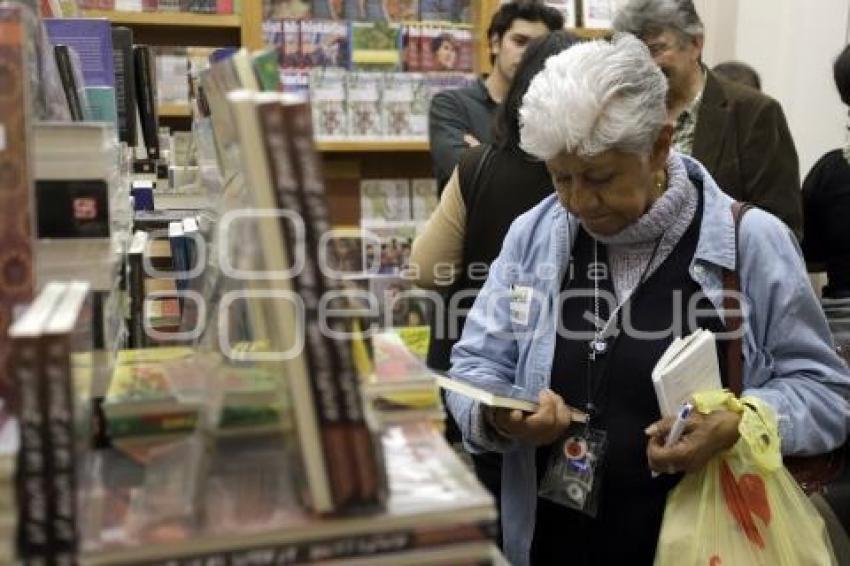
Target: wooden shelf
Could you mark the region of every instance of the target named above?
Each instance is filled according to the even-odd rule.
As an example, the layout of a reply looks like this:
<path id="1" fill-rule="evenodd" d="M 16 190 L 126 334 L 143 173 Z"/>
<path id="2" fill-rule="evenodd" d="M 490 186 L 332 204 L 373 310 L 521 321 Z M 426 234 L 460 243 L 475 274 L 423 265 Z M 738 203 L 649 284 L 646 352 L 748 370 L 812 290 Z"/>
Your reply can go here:
<path id="1" fill-rule="evenodd" d="M 377 140 L 373 141 L 363 140 L 328 141 L 322 140 L 316 142 L 316 146 L 319 151 L 328 152 L 430 152 L 430 146 L 428 140 L 396 140 L 389 139 L 385 140 Z"/>
<path id="2" fill-rule="evenodd" d="M 104 17 L 117 24 L 132 26 L 152 26 L 210 28 L 240 28 L 242 23 L 239 15 L 204 14 L 180 12 L 131 12 L 96 10 L 85 10 L 86 17 Z"/>
<path id="3" fill-rule="evenodd" d="M 158 106 L 158 114 L 160 117 L 173 118 L 191 118 L 191 110 L 189 104 L 162 104 Z"/>
<path id="4" fill-rule="evenodd" d="M 614 32 L 610 29 L 579 28 L 569 28 L 568 31 L 580 38 L 585 39 L 601 39 L 610 37 Z"/>

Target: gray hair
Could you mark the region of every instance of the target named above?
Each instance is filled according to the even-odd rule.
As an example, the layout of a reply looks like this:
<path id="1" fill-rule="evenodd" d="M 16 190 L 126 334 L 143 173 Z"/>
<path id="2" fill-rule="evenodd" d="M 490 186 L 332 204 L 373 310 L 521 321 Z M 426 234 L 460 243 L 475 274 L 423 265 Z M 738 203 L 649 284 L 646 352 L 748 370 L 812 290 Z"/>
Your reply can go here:
<path id="1" fill-rule="evenodd" d="M 548 59 L 544 69 L 533 79 L 520 107 L 521 148 L 539 159 L 548 160 L 565 151 L 585 156 L 592 156 L 611 149 L 642 155 L 649 155 L 667 116 L 666 104 L 667 80 L 655 64 L 647 48 L 640 40 L 629 34 L 617 34 L 611 42 L 599 41 L 580 43 Z"/>
<path id="2" fill-rule="evenodd" d="M 654 36 L 668 29 L 674 31 L 683 37 L 692 38 L 704 35 L 704 26 L 697 13 L 692 0 L 630 0 L 617 14 L 612 25 L 616 31 L 631 33 L 644 40 L 647 36 Z"/>

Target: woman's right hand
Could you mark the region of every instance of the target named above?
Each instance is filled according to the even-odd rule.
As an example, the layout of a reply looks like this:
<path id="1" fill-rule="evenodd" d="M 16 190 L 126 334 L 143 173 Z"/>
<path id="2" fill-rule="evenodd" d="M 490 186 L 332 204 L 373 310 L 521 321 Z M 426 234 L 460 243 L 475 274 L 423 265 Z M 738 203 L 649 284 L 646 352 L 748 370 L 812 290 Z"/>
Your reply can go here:
<path id="1" fill-rule="evenodd" d="M 517 439 L 535 446 L 550 444 L 559 438 L 571 423 L 571 411 L 560 396 L 549 389 L 539 392 L 539 407 L 535 413 L 527 413 L 519 410 L 485 407 L 487 418 L 499 434 L 511 439 Z"/>

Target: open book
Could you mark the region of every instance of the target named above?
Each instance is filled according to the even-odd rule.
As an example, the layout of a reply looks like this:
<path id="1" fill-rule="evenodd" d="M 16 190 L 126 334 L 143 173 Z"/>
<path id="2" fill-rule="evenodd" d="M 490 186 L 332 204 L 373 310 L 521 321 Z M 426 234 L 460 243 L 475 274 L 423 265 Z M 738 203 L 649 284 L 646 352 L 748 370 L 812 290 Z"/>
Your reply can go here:
<path id="1" fill-rule="evenodd" d="M 696 332 L 684 338 L 676 338 L 670 345 L 658 361 L 652 373 L 652 379 L 662 416 L 674 416 L 681 405 L 686 402 L 697 392 L 722 388 L 714 336 L 712 332 L 699 328 Z"/>
<path id="2" fill-rule="evenodd" d="M 498 381 L 474 382 L 444 375 L 435 374 L 437 385 L 442 388 L 465 396 L 491 407 L 509 409 L 516 409 L 526 412 L 532 413 L 537 411 L 539 405 L 537 396 L 532 394 L 525 389 L 509 383 Z M 588 416 L 575 409 L 571 409 L 571 417 L 573 422 L 586 422 Z"/>

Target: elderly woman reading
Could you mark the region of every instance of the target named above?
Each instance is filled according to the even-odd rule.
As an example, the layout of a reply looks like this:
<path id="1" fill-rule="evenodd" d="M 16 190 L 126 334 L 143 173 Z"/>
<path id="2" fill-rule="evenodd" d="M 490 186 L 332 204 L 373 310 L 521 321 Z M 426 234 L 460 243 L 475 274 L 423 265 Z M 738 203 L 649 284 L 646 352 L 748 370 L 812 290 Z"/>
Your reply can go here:
<path id="1" fill-rule="evenodd" d="M 667 449 L 662 442 L 670 423 L 661 419 L 651 379 L 652 368 L 673 338 L 702 328 L 724 332 L 722 270 L 738 267 L 745 304 L 743 347 L 745 394 L 758 396 L 776 410 L 785 453 L 810 454 L 828 451 L 843 443 L 848 430 L 850 374 L 831 348 L 828 328 L 810 287 L 794 237 L 778 218 L 757 209 L 744 216 L 737 250 L 730 198 L 722 192 L 699 162 L 670 151 L 672 127 L 666 123 L 666 80 L 639 39 L 623 34 L 612 41 L 581 44 L 549 59 L 528 90 L 521 109 L 522 149 L 545 162 L 557 192 L 515 221 L 453 352 L 450 375 L 476 381 L 503 380 L 540 396 L 536 413 L 491 409 L 452 393 L 447 400 L 470 449 L 503 452 L 502 512 L 506 554 L 513 564 L 652 564 L 666 496 L 685 471 L 697 469 L 737 440 L 739 415 L 724 411 L 690 417 L 682 439 Z M 592 453 L 592 466 L 563 478 L 572 500 L 555 502 L 537 495 L 555 450 L 569 458 Z M 577 412 L 588 413 L 588 424 L 570 423 Z"/>

